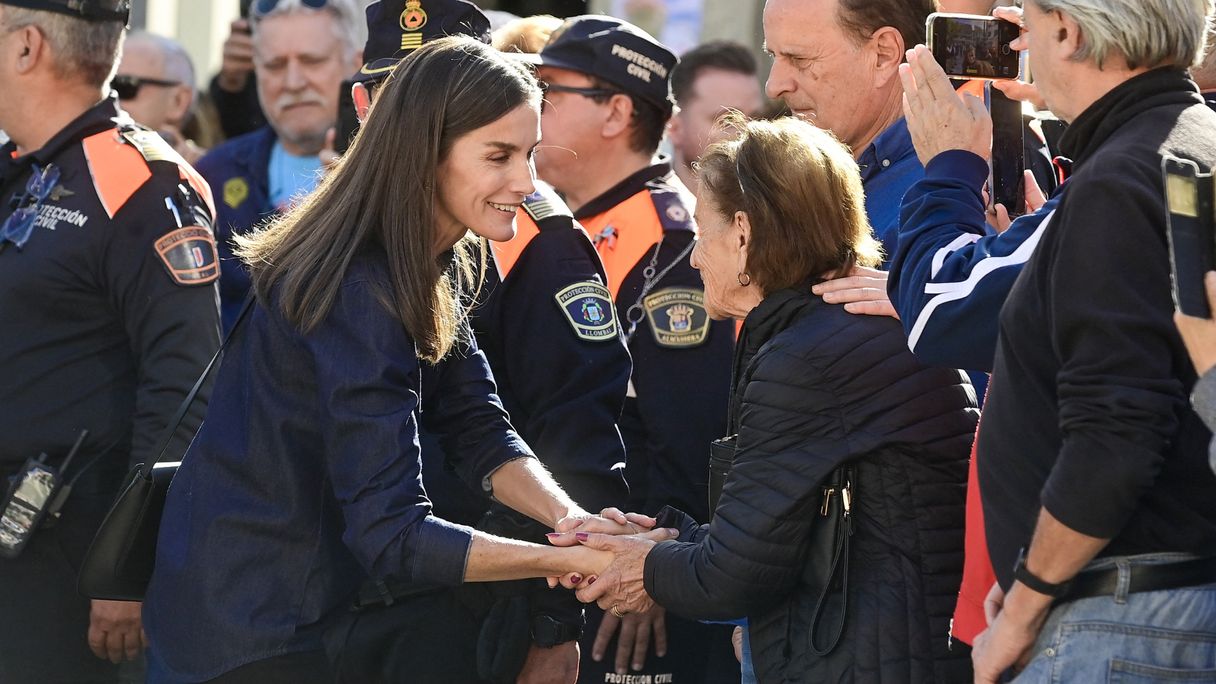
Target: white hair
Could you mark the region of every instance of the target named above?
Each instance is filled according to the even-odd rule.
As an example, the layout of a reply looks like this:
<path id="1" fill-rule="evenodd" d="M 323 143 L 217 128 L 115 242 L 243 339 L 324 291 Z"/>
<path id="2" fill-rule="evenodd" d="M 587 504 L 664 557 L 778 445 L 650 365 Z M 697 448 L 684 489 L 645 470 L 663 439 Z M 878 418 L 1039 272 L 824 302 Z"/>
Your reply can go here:
<path id="1" fill-rule="evenodd" d="M 315 9 L 305 4 L 300 0 L 279 0 L 270 11 L 265 14 L 251 13 L 251 28 L 255 38 L 258 30 L 259 23 L 270 17 L 299 13 L 320 12 L 329 12 L 335 19 L 335 33 L 346 48 L 346 56 L 350 57 L 364 46 L 366 39 L 366 24 L 362 8 L 364 3 L 354 0 L 328 0 L 322 8 Z"/>
<path id="2" fill-rule="evenodd" d="M 89 85 L 104 88 L 110 81 L 117 67 L 125 30 L 124 24 L 119 21 L 89 21 L 57 12 L 21 8 L 5 5 L 1 16 L 3 29 L 9 32 L 32 26 L 40 30 L 55 57 L 54 72 L 58 77 L 66 79 L 81 79 Z"/>
<path id="3" fill-rule="evenodd" d="M 1112 54 L 1122 55 L 1130 68 L 1173 65 L 1184 68 L 1198 63 L 1204 54 L 1214 0 L 1029 0 L 1044 12 L 1058 11 L 1069 16 L 1080 26 L 1082 45 L 1074 60 L 1081 61 L 1092 59 L 1100 69 Z"/>

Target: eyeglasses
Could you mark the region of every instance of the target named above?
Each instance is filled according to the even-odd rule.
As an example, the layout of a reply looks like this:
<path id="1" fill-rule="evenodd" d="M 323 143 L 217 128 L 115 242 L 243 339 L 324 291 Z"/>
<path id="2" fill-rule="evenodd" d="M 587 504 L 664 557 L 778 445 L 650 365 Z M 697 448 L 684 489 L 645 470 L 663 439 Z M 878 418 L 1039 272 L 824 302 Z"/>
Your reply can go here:
<path id="1" fill-rule="evenodd" d="M 130 100 L 136 98 L 141 88 L 145 85 L 164 87 L 171 87 L 181 85 L 179 81 L 145 78 L 128 75 L 116 75 L 111 82 L 111 88 L 118 96 L 120 100 Z"/>
<path id="2" fill-rule="evenodd" d="M 565 85 L 550 84 L 542 81 L 539 84 L 543 94 L 547 95 L 550 93 L 571 93 L 590 98 L 596 98 L 605 97 L 617 94 L 621 94 L 622 91 L 604 88 L 563 86 Z"/>
<path id="3" fill-rule="evenodd" d="M 256 16 L 262 16 L 272 13 L 281 0 L 256 0 L 252 8 L 252 13 Z M 311 9 L 321 9 L 327 5 L 328 0 L 300 0 L 300 4 Z"/>
<path id="4" fill-rule="evenodd" d="M 30 237 L 42 204 L 50 194 L 60 179 L 60 170 L 53 165 L 49 164 L 41 169 L 34 165 L 34 172 L 27 184 L 24 194 L 17 197 L 18 207 L 0 227 L 0 251 L 11 242 L 20 250 L 24 247 Z"/>

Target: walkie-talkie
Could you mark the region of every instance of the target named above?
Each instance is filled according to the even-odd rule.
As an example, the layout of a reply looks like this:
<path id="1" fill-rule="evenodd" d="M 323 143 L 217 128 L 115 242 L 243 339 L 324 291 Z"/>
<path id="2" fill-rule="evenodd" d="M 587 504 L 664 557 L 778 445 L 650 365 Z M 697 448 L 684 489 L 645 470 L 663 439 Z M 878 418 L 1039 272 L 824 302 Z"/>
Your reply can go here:
<path id="1" fill-rule="evenodd" d="M 0 557 L 14 558 L 19 555 L 47 514 L 48 510 L 60 487 L 61 477 L 79 450 L 88 434 L 88 429 L 82 431 L 58 470 L 46 462 L 47 454 L 42 452 L 37 459 L 29 459 L 15 478 L 16 485 L 11 487 L 0 515 Z"/>

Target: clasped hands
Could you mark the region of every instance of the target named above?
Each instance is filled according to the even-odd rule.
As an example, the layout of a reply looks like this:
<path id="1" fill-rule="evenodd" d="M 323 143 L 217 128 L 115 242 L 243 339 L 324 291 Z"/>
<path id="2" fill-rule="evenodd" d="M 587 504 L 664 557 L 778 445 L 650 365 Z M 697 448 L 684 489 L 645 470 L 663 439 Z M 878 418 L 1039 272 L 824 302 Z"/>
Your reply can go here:
<path id="1" fill-rule="evenodd" d="M 631 613 L 647 612 L 655 603 L 645 591 L 643 584 L 644 559 L 657 542 L 676 539 L 678 530 L 657 527 L 655 518 L 634 513 L 625 513 L 615 508 L 606 508 L 597 516 L 583 515 L 564 518 L 555 526 L 555 532 L 548 535 L 549 543 L 559 547 L 582 547 L 596 552 L 592 570 L 588 574 L 572 573 L 548 579 L 551 587 L 561 586 L 576 590 L 577 599 L 585 603 L 593 602 L 618 617 Z"/>

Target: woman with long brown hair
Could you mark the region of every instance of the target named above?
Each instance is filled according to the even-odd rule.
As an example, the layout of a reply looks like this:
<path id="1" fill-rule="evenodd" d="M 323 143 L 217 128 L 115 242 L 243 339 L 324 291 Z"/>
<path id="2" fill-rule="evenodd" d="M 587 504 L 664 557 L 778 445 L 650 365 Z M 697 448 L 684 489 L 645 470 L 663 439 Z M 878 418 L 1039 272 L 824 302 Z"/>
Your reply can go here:
<path id="1" fill-rule="evenodd" d="M 293 211 L 241 242 L 258 300 L 225 356 L 205 422 L 176 475 L 165 509 L 156 567 L 144 611 L 150 645 L 149 682 L 328 681 L 320 634 L 349 606 L 353 593 L 366 578 L 435 585 L 584 573 L 607 560 L 591 549 L 558 549 L 493 537 L 433 517 L 421 485 L 417 435 L 419 422 L 446 437 L 445 452 L 460 459 L 454 467 L 482 492 L 547 525 L 568 529 L 588 516 L 562 492 L 511 428 L 465 320 L 466 298 L 485 259 L 481 239 L 510 240 L 517 207 L 533 189 L 531 154 L 538 141 L 540 90 L 531 73 L 475 41 L 450 37 L 423 47 L 404 60 L 386 84 L 354 145 L 315 192 Z M 587 528 L 614 526 L 601 518 Z"/>

